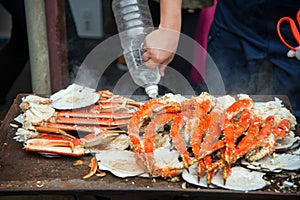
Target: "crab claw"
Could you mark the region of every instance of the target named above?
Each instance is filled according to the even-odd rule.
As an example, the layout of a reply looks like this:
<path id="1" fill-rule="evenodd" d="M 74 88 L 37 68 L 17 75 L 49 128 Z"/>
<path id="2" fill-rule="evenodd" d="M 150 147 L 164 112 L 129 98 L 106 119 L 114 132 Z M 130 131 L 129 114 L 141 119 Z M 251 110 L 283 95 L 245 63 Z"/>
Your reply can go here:
<path id="1" fill-rule="evenodd" d="M 39 138 L 33 138 L 35 139 L 30 139 L 26 141 L 24 148 L 27 152 L 28 151 L 43 153 L 48 153 L 60 155 L 75 156 L 81 156 L 85 154 L 85 150 L 83 147 L 79 146 L 75 146 L 73 145 L 75 144 L 70 141 L 66 140 L 51 140 Z"/>

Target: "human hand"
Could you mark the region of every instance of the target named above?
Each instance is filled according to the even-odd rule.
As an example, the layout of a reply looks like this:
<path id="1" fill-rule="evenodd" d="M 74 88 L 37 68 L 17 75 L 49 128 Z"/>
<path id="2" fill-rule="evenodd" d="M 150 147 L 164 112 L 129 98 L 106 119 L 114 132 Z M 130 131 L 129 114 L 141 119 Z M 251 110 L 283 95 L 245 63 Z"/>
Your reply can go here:
<path id="1" fill-rule="evenodd" d="M 296 51 L 292 50 L 290 50 L 287 54 L 288 57 L 296 57 L 300 62 L 300 46 L 296 48 Z"/>
<path id="2" fill-rule="evenodd" d="M 164 76 L 164 71 L 167 66 L 173 59 L 175 55 L 179 40 L 180 33 L 176 31 L 165 29 L 160 28 L 156 30 L 155 30 L 146 36 L 144 43 L 144 50 L 143 59 L 146 63 L 146 67 L 153 68 L 157 67 L 159 68 L 159 72 L 161 76 Z"/>

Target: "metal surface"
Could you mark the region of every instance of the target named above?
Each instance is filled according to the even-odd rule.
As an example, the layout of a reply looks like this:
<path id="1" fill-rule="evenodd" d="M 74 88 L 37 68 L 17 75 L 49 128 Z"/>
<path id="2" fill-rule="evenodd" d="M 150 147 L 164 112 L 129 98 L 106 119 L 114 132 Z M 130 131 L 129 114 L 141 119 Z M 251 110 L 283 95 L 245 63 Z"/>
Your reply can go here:
<path id="1" fill-rule="evenodd" d="M 9 126 L 20 111 L 19 106 L 21 99 L 26 94 L 19 94 L 12 105 L 3 122 L 0 129 L 0 195 L 15 194 L 44 194 L 42 193 L 69 194 L 84 193 L 102 195 L 122 195 L 122 197 L 133 194 L 158 196 L 173 195 L 173 196 L 217 199 L 272 199 L 272 200 L 285 198 L 292 199 L 300 199 L 300 193 L 279 193 L 263 191 L 251 191 L 245 192 L 220 189 L 206 189 L 193 186 L 189 184 L 183 189 L 183 181 L 175 182 L 171 182 L 157 178 L 155 183 L 146 178 L 129 178 L 123 179 L 115 177 L 108 173 L 105 177 L 101 178 L 95 176 L 88 179 L 81 178 L 89 171 L 88 164 L 92 155 L 87 155 L 80 158 L 69 157 L 47 158 L 35 153 L 25 152 L 22 148 L 22 144 L 17 142 L 13 139 L 16 129 Z M 272 100 L 273 98 L 262 96 L 258 96 L 254 99 L 261 101 Z M 73 162 L 79 159 L 83 160 L 85 164 L 81 166 L 73 166 Z M 284 102 L 289 102 L 287 98 L 283 96 Z M 290 108 L 290 104 L 286 105 Z"/>

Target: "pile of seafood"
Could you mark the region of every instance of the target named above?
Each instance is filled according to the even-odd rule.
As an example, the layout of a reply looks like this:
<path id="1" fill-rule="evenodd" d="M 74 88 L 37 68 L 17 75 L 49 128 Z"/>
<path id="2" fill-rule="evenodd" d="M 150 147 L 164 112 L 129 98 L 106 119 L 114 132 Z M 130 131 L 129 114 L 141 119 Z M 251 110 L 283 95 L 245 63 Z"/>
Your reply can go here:
<path id="1" fill-rule="evenodd" d="M 87 154 L 95 155 L 92 161 L 91 171 L 84 178 L 92 177 L 98 170 L 109 171 L 116 176 L 121 178 L 138 176 L 151 178 L 158 177 L 169 179 L 180 176 L 187 182 L 198 186 L 209 187 L 220 187 L 236 190 L 255 190 L 265 187 L 267 183 L 263 178 L 266 171 L 295 170 L 300 169 L 300 152 L 299 148 L 300 138 L 292 133 L 297 123 L 295 117 L 282 103 L 278 98 L 268 102 L 255 102 L 247 95 L 241 94 L 234 97 L 229 95 L 216 97 L 204 92 L 198 96 L 187 98 L 180 95 L 167 94 L 159 98 L 155 98 L 142 102 L 114 94 L 109 91 L 94 91 L 72 85 L 66 89 L 55 94 L 48 98 L 32 95 L 24 97 L 20 106 L 22 114 L 15 119 L 23 124 L 17 129 L 15 139 L 23 143 L 26 151 L 38 152 L 43 155 L 49 157 L 57 155 L 80 156 Z M 277 153 L 281 149 L 289 149 L 289 153 Z"/>

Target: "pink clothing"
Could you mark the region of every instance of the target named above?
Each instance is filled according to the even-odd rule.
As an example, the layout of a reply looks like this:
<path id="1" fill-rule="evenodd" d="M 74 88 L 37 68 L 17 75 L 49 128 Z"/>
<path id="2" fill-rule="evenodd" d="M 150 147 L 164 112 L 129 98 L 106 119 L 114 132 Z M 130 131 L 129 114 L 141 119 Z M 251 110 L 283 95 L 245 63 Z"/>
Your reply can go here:
<path id="1" fill-rule="evenodd" d="M 213 6 L 206 8 L 201 9 L 201 13 L 200 13 L 198 25 L 197 24 L 196 36 L 195 40 L 204 48 L 205 52 L 206 52 L 208 37 L 210 27 L 213 20 L 216 6 L 217 0 L 215 0 Z M 199 54 L 199 48 L 197 51 L 197 45 L 195 48 L 193 68 L 190 75 L 190 79 L 192 82 L 199 83 L 203 83 L 205 79 L 204 74 L 205 76 L 205 71 L 206 53 L 200 53 L 200 57 Z M 202 52 L 201 49 L 200 52 Z M 201 76 L 199 74 L 200 72 Z"/>

